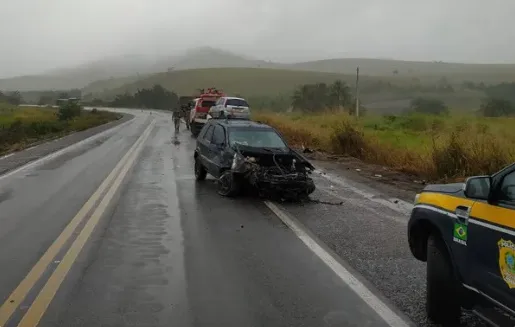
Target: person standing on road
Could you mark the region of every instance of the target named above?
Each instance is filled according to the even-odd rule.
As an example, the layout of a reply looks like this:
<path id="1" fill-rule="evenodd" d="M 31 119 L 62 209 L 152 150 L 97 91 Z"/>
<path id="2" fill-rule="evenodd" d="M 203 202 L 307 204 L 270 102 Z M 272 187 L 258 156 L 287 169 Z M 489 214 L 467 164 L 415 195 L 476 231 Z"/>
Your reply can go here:
<path id="1" fill-rule="evenodd" d="M 188 105 L 182 105 L 181 108 L 181 112 L 183 116 L 186 126 L 186 127 L 189 131 L 190 126 L 189 121 L 190 106 Z"/>
<path id="2" fill-rule="evenodd" d="M 175 107 L 173 110 L 173 116 L 172 116 L 174 124 L 175 130 L 175 134 L 177 134 L 179 133 L 180 121 L 182 114 L 180 107 Z"/>

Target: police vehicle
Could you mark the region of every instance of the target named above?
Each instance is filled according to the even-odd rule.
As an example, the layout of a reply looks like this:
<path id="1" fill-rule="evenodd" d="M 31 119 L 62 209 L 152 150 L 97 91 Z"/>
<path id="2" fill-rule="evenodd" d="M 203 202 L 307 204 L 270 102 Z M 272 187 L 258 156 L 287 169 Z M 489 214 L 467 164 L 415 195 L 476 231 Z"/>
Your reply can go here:
<path id="1" fill-rule="evenodd" d="M 437 323 L 455 326 L 459 324 L 462 309 L 470 310 L 493 326 L 515 326 L 515 304 L 515 163 L 490 176 L 476 176 L 468 178 L 465 183 L 432 185 L 426 186 L 422 192 L 416 196 L 415 202 L 408 225 L 408 240 L 411 251 L 416 259 L 427 262 L 426 307 L 427 317 Z"/>

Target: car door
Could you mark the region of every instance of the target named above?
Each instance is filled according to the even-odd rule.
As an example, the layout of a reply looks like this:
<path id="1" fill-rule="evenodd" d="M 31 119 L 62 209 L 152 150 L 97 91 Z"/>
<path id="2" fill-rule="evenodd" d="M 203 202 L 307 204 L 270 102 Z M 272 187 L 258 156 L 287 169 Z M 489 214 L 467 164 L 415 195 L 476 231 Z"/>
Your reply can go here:
<path id="1" fill-rule="evenodd" d="M 197 145 L 202 164 L 207 170 L 211 175 L 211 170 L 210 147 L 211 139 L 213 134 L 214 126 L 211 124 L 209 124 L 205 126 L 204 125 L 205 131 L 201 131 L 201 133 L 197 139 Z"/>
<path id="2" fill-rule="evenodd" d="M 223 165 L 225 145 L 225 132 L 224 128 L 219 124 L 215 124 L 212 139 L 210 145 L 210 149 L 211 163 L 213 166 L 213 171 L 212 176 L 219 177 Z"/>
<path id="3" fill-rule="evenodd" d="M 476 290 L 484 294 L 506 306 L 511 310 L 515 310 L 515 165 L 510 170 L 502 172 L 492 178 L 492 198 L 489 202 L 485 200 L 479 200 L 475 202 L 470 212 L 467 244 L 468 248 L 469 267 L 471 275 L 471 286 Z"/>

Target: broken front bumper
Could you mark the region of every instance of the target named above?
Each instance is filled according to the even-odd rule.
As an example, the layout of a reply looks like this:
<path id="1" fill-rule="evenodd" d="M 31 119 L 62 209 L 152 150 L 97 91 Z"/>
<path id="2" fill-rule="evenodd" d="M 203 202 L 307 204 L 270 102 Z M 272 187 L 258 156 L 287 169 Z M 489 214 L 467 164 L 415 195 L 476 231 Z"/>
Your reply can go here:
<path id="1" fill-rule="evenodd" d="M 307 196 L 315 191 L 315 185 L 312 179 L 302 174 L 285 174 L 281 175 L 259 174 L 248 179 L 251 184 L 263 193 L 272 193 L 276 195 L 280 195 L 286 197 L 292 197 Z"/>

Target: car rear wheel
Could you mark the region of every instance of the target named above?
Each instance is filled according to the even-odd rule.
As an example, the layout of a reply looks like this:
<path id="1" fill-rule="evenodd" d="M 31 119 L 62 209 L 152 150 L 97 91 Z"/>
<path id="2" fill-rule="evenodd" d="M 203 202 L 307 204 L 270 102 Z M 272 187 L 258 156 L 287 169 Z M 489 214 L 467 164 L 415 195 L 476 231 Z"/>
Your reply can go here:
<path id="1" fill-rule="evenodd" d="M 223 196 L 228 197 L 233 197 L 239 194 L 240 190 L 240 184 L 231 171 L 224 171 L 218 180 L 218 193 Z"/>
<path id="2" fill-rule="evenodd" d="M 198 158 L 199 157 L 195 158 L 195 177 L 196 181 L 202 181 L 206 179 L 207 173 L 206 169 L 203 166 Z"/>
<path id="3" fill-rule="evenodd" d="M 428 237 L 427 250 L 426 300 L 426 310 L 428 318 L 434 322 L 448 326 L 454 326 L 459 325 L 461 313 L 461 308 L 459 295 L 460 293 L 459 283 L 454 274 L 452 264 L 444 242 L 438 235 L 432 234 Z"/>
<path id="4" fill-rule="evenodd" d="M 190 130 L 191 134 L 195 137 L 197 137 L 200 132 L 201 128 L 194 122 L 190 122 Z"/>

